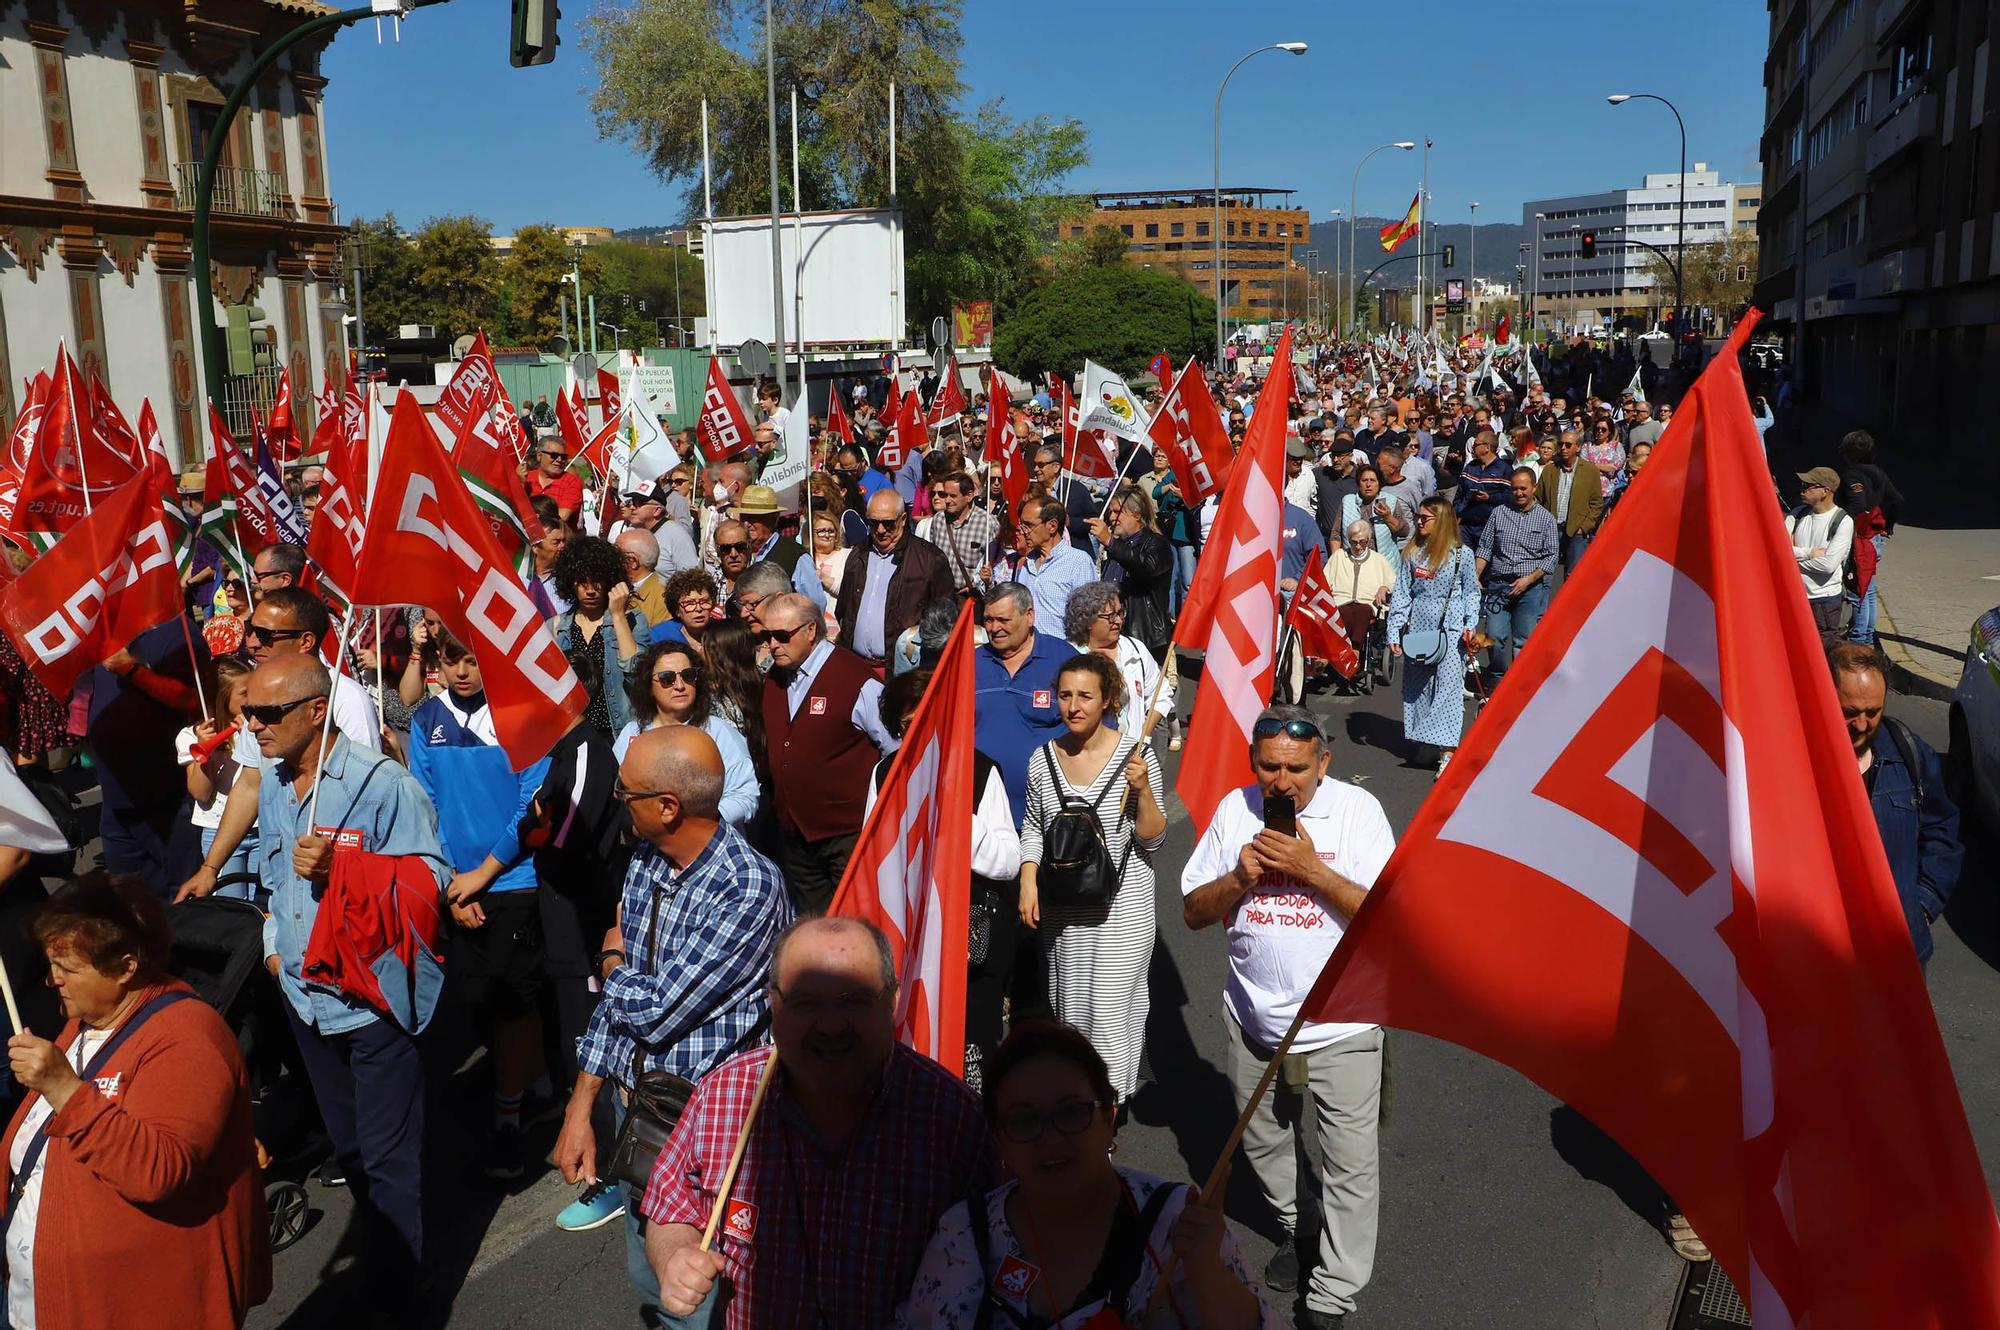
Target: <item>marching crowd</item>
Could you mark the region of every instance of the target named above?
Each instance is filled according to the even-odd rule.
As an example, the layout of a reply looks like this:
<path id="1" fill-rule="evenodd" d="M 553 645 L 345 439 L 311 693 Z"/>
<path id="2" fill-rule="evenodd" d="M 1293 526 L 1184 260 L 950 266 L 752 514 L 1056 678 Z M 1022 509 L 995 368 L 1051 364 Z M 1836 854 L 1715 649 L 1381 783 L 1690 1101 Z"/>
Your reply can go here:
<path id="1" fill-rule="evenodd" d="M 101 837 L 101 871 L 8 851 L 1 945 L 28 1026 L 8 1047 L 20 1100 L 4 1142 L 9 1324 L 236 1326 L 271 1287 L 259 1105 L 275 1079 L 307 1087 L 330 1148 L 320 1181 L 352 1188 L 362 1237 L 355 1316 L 408 1325 L 436 1316 L 428 1140 L 445 1130 L 423 1038 L 444 1003 L 471 1014 L 491 1068 L 491 1118 L 476 1125 L 482 1173 L 502 1185 L 532 1169 L 531 1126 L 560 1117 L 552 1162 L 578 1191 L 552 1222 L 573 1231 L 621 1222 L 642 1324 L 758 1326 L 1279 1326 L 1302 1279 L 1303 1325 L 1338 1326 L 1370 1278 L 1376 1243 L 1384 1032 L 1371 1026 L 1305 1024 L 1291 1045 L 1281 1088 L 1305 1113 L 1261 1099 L 1242 1136 L 1245 1160 L 1288 1234 L 1264 1270 L 1247 1269 L 1213 1196 L 1118 1164 L 1116 1133 L 1141 1082 L 1156 894 L 1170 806 L 1160 755 L 1182 748 L 1173 629 L 1218 508 L 1140 438 L 1118 440 L 1115 476 L 1080 471 L 1054 396 L 968 400 L 968 417 L 1012 411 L 1030 473 L 1025 498 L 1009 506 L 972 427 L 880 467 L 890 380 L 841 382 L 844 429 L 815 423 L 814 464 L 794 506 L 758 478 L 789 425 L 774 390 L 761 392 L 752 448 L 718 465 L 683 464 L 608 503 L 537 408 L 525 413 L 524 481 L 542 529 L 527 584 L 588 701 L 551 751 L 518 771 L 499 743 L 477 656 L 422 605 L 365 611 L 342 634 L 298 545 L 262 548 L 244 576 L 211 549 L 184 579 L 189 618 L 151 628 L 56 698 L 0 636 L 8 751 L 74 845 Z M 1288 598 L 1316 562 L 1367 668 L 1399 668 L 1405 739 L 1443 770 L 1477 701 L 1510 666 L 1673 418 L 1641 385 L 1600 397 L 1600 365 L 1539 352 L 1502 363 L 1384 343 L 1320 345 L 1297 369 L 1239 354 L 1209 388 L 1232 447 L 1246 434 L 1263 373 L 1298 374 L 1287 421 L 1280 588 Z M 1227 932 L 1229 1076 L 1241 1110 L 1395 841 L 1376 798 L 1328 775 L 1330 731 L 1304 706 L 1271 705 L 1250 733 L 1252 784 L 1225 797 L 1177 875 L 1186 926 Z M 900 986 L 887 938 L 826 910 L 965 602 L 977 602 L 975 761 L 963 1079 L 895 1041 Z M 1957 875 L 1956 824 L 1932 751 L 1882 713 L 1885 666 L 1873 650 L 1874 575 L 1902 501 L 1860 432 L 1810 472 L 1786 520 L 1921 953 Z M 209 897 L 263 915 L 251 952 L 279 1002 L 255 1056 L 173 970 L 174 938 Z M 102 794 L 96 827 L 82 828 L 50 770 L 80 746 Z M 1299 1135 L 1312 1137 L 1313 1205 L 1300 1206 Z M 316 467 L 300 469 L 296 499 L 310 520 L 318 499 Z"/>

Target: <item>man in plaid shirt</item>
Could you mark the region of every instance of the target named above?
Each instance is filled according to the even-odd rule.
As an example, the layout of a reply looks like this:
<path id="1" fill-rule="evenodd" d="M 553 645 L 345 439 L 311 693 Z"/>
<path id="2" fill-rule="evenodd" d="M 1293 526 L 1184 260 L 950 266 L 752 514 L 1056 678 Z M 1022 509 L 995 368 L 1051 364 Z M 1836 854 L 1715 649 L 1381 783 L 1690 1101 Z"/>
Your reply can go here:
<path id="1" fill-rule="evenodd" d="M 725 1330 L 883 1326 L 904 1298 L 939 1217 L 960 1200 L 983 1197 L 996 1183 L 996 1165 L 978 1101 L 957 1077 L 894 1039 L 896 977 L 888 941 L 876 927 L 856 919 L 829 917 L 798 921 L 779 940 L 771 990 L 775 1049 L 753 1049 L 727 1060 L 700 1083 L 656 1164 L 642 1204 L 652 1226 L 646 1244 L 668 1313 L 689 1318 L 709 1303 L 721 1303 Z M 759 1076 L 773 1055 L 779 1063 L 754 1122 L 730 1195 L 718 1199 L 717 1188 L 743 1127 Z M 715 1246 L 702 1252 L 700 1235 L 719 1202 L 724 1208 Z"/>
<path id="2" fill-rule="evenodd" d="M 777 868 L 719 818 L 724 768 L 714 741 L 696 726 L 668 726 L 636 736 L 620 766 L 615 796 L 625 803 L 639 844 L 625 876 L 619 924 L 607 934 L 597 961 L 604 989 L 577 1049 L 580 1069 L 553 1157 L 568 1181 L 597 1183 L 591 1106 L 606 1079 L 629 1089 L 636 1071 L 660 1069 L 694 1082 L 757 1039 L 769 1014 L 767 991 L 777 940 L 792 918 L 792 906 Z M 645 1221 L 628 1208 L 628 1267 L 645 1314 L 658 1318 L 659 1289 L 645 1258 Z"/>
<path id="3" fill-rule="evenodd" d="M 969 472 L 957 471 L 942 477 L 929 488 L 934 511 L 921 527 L 919 533 L 943 550 L 957 590 L 962 593 L 978 592 L 982 587 L 982 570 L 989 564 L 991 544 L 999 533 L 999 524 L 994 515 L 974 502 L 979 483 Z"/>

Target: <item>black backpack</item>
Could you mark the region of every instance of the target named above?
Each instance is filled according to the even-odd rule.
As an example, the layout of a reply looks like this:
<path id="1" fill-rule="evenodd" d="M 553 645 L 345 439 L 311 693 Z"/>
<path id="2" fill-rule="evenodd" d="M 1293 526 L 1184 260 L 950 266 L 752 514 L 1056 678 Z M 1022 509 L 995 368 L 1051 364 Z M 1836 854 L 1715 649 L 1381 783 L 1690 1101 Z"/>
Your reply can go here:
<path id="1" fill-rule="evenodd" d="M 1067 795 L 1050 746 L 1042 748 L 1052 791 L 1061 802 L 1061 809 L 1051 817 L 1043 833 L 1043 849 L 1037 876 L 1037 889 L 1043 903 L 1084 909 L 1108 907 L 1116 894 L 1124 865 L 1123 857 L 1115 867 L 1104 838 L 1098 814 L 1105 799 L 1121 783 L 1115 776 L 1092 802 Z M 1130 757 L 1122 744 L 1110 761 L 1115 767 Z M 1130 855 L 1131 843 L 1129 837 L 1124 855 Z"/>
<path id="2" fill-rule="evenodd" d="M 49 815 L 70 848 L 61 852 L 38 854 L 31 857 L 27 865 L 28 871 L 46 881 L 61 882 L 75 875 L 77 851 L 88 839 L 75 799 L 48 770 L 36 765 L 16 767 L 16 774 Z"/>

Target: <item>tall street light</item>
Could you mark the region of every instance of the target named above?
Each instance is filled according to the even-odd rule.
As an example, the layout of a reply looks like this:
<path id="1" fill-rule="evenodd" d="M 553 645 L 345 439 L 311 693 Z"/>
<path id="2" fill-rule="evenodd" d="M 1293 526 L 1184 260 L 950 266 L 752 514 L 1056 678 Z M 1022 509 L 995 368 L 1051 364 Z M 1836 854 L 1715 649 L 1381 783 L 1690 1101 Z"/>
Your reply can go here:
<path id="1" fill-rule="evenodd" d="M 1334 262 L 1333 285 L 1334 315 L 1329 320 L 1325 292 L 1321 292 L 1321 315 L 1336 338 L 1341 322 L 1338 312 L 1341 268 L 1338 223 L 1343 215 L 1340 209 L 1333 209 L 1330 220 L 1334 227 L 1330 249 Z"/>
<path id="2" fill-rule="evenodd" d="M 1680 155 L 1679 198 L 1677 221 L 1675 308 L 1675 342 L 1677 356 L 1681 330 L 1686 318 L 1680 274 L 1684 268 L 1686 169 L 1686 138 L 1684 122 L 1678 110 L 1670 100 L 1655 94 L 1634 94 L 1618 93 L 1607 96 L 1608 104 L 1618 106 L 1631 100 L 1642 99 L 1658 101 L 1672 112 L 1680 132 Z"/>
<path id="3" fill-rule="evenodd" d="M 1215 102 L 1213 151 L 1214 183 L 1212 232 L 1214 289 L 1216 306 L 1214 371 L 1220 373 L 1223 364 L 1224 324 L 1224 291 L 1222 223 L 1220 204 L 1220 120 L 1223 95 L 1229 80 L 1242 65 L 1255 55 L 1268 51 L 1282 51 L 1295 55 L 1302 55 L 1308 50 L 1307 42 L 1293 41 L 1259 47 L 1239 58 L 1229 69 L 1219 84 Z"/>
<path id="4" fill-rule="evenodd" d="M 1356 263 L 1354 230 L 1357 217 L 1358 178 L 1362 168 L 1370 158 L 1380 152 L 1392 148 L 1408 151 L 1415 150 L 1415 141 L 1398 141 L 1377 146 L 1364 155 L 1355 169 L 1351 183 L 1349 216 L 1348 259 L 1349 281 L 1357 280 L 1359 275 Z"/>
<path id="5" fill-rule="evenodd" d="M 1313 301 L 1318 253 L 1317 249 L 1307 249 L 1304 254 L 1306 271 L 1305 308 L 1304 318 L 1307 324 L 1311 324 L 1313 317 Z"/>

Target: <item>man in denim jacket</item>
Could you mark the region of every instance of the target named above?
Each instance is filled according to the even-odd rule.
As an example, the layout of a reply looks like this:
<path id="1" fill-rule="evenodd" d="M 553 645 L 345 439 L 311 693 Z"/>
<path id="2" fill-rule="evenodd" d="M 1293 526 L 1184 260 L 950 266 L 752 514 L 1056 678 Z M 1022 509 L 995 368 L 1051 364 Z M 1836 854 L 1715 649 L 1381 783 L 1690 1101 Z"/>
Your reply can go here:
<path id="1" fill-rule="evenodd" d="M 1929 925 L 1943 912 L 1958 879 L 1964 852 L 1959 833 L 1959 812 L 1945 792 L 1941 761 L 1934 750 L 1900 722 L 1885 716 L 1887 661 L 1875 647 L 1842 642 L 1827 652 L 1837 695 L 1920 964 L 1927 965 L 1934 948 Z"/>

